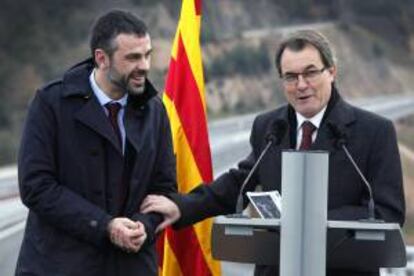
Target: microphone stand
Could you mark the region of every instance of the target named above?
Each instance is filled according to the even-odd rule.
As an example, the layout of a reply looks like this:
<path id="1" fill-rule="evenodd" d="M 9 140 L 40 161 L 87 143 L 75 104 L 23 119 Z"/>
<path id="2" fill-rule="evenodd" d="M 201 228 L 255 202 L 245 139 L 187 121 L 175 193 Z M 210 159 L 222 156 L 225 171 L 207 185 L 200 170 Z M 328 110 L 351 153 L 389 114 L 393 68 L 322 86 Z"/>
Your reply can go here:
<path id="1" fill-rule="evenodd" d="M 254 165 L 243 182 L 239 190 L 236 206 L 236 213 L 228 215 L 228 217 L 235 218 L 246 218 L 248 217 L 242 214 L 244 203 L 243 193 L 245 188 L 253 175 L 264 156 L 272 145 L 275 143 L 278 144 L 280 143 L 288 127 L 287 123 L 283 120 L 277 120 L 272 123 L 268 129 L 266 137 L 267 143 L 265 147 L 259 156 Z"/>
<path id="2" fill-rule="evenodd" d="M 357 165 L 352 156 L 349 152 L 346 146 L 342 143 L 341 146 L 345 153 L 357 172 L 360 176 L 364 183 L 367 188 L 369 194 L 368 209 L 368 219 L 367 219 L 363 221 L 372 222 L 382 222 L 381 220 L 377 220 L 375 217 L 375 203 L 373 198 L 373 194 L 371 186 Z"/>
<path id="3" fill-rule="evenodd" d="M 361 221 L 372 222 L 384 222 L 381 220 L 376 219 L 375 214 L 375 203 L 371 186 L 358 166 L 351 155 L 346 146 L 346 136 L 343 130 L 341 130 L 338 126 L 331 122 L 328 122 L 328 126 L 329 126 L 331 130 L 337 138 L 337 147 L 341 148 L 345 153 L 347 157 L 362 180 L 366 187 L 369 195 L 368 208 L 368 219 L 361 219 Z"/>
<path id="4" fill-rule="evenodd" d="M 265 148 L 260 155 L 258 159 L 251 170 L 250 171 L 248 175 L 244 181 L 240 189 L 236 205 L 236 213 L 231 215 L 230 216 L 234 218 L 246 218 L 248 217 L 242 214 L 244 203 L 244 199 L 243 195 L 244 189 L 247 184 L 251 178 L 257 167 L 260 163 L 262 159 L 272 144 L 274 140 L 270 140 L 267 144 Z"/>

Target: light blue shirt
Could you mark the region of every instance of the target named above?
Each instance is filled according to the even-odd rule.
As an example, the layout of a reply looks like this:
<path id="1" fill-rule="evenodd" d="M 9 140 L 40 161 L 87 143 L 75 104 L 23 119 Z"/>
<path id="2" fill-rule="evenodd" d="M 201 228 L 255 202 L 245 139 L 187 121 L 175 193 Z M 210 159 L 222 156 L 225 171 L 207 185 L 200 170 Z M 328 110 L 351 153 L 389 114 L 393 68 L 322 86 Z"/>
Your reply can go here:
<path id="1" fill-rule="evenodd" d="M 90 84 L 94 93 L 103 109 L 106 115 L 108 116 L 108 111 L 106 107 L 105 106 L 107 103 L 114 102 L 121 104 L 121 108 L 118 114 L 117 118 L 122 140 L 122 148 L 123 154 L 125 151 L 125 145 L 126 133 L 124 124 L 123 119 L 125 111 L 126 103 L 127 105 L 128 94 L 126 94 L 121 98 L 117 100 L 114 100 L 108 97 L 105 93 L 98 85 L 96 82 L 95 77 L 95 70 L 93 70 L 89 77 Z"/>

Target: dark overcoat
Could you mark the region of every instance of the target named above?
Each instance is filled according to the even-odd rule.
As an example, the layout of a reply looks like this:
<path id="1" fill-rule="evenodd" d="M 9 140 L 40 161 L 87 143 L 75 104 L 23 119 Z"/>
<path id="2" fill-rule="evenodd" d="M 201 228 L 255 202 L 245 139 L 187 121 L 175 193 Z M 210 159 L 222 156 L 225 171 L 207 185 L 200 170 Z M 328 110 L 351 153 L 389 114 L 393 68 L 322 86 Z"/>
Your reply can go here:
<path id="1" fill-rule="evenodd" d="M 147 81 L 145 92 L 140 96 L 129 96 L 124 117 L 124 122 L 126 133 L 126 149 L 124 155 L 105 113 L 94 94 L 89 83 L 89 76 L 93 68 L 92 60 L 87 60 L 70 69 L 61 80 L 51 83 L 37 92 L 28 112 L 20 150 L 18 164 L 19 184 L 22 201 L 30 210 L 16 269 L 16 275 L 63 275 L 157 275 L 156 253 L 154 243 L 154 230 L 162 218 L 156 214 L 143 215 L 139 213 L 139 206 L 148 193 L 167 194 L 176 191 L 175 176 L 175 159 L 173 154 L 170 127 L 164 106 L 151 84 Z M 147 240 L 138 253 L 125 253 L 117 248 L 109 241 L 107 229 L 108 222 L 115 216 L 123 216 L 144 223 L 148 236 Z"/>
<path id="2" fill-rule="evenodd" d="M 371 184 L 376 205 L 375 212 L 377 217 L 388 222 L 396 222 L 403 225 L 405 217 L 405 205 L 402 181 L 402 171 L 395 130 L 391 121 L 377 115 L 353 106 L 343 100 L 333 86 L 332 96 L 330 100 L 315 141 L 311 146 L 311 150 L 324 150 L 329 152 L 328 220 L 356 220 L 368 217 L 367 205 L 368 197 L 367 188 L 341 148 L 337 146 L 338 137 L 328 125 L 333 124 L 340 128 L 345 134 L 347 147 L 364 175 Z M 240 162 L 237 169 L 232 169 L 221 176 L 210 185 L 201 185 L 197 187 L 187 195 L 171 195 L 172 199 L 176 202 L 180 209 L 182 216 L 175 226 L 180 227 L 200 220 L 206 217 L 234 213 L 240 186 L 267 143 L 265 137 L 268 130 L 275 120 L 282 120 L 288 123 L 288 129 L 283 135 L 279 144 L 272 147 L 263 159 L 245 190 L 253 190 L 258 183 L 264 191 L 275 190 L 281 191 L 281 156 L 282 150 L 295 148 L 296 142 L 296 118 L 294 109 L 287 105 L 258 116 L 253 123 L 250 140 L 252 150 L 246 159 Z M 278 275 L 276 267 L 260 267 L 257 275 Z M 366 272 L 360 273 L 349 272 L 335 272 L 327 275 L 371 275 Z M 379 275 L 376 271 L 373 275 Z"/>

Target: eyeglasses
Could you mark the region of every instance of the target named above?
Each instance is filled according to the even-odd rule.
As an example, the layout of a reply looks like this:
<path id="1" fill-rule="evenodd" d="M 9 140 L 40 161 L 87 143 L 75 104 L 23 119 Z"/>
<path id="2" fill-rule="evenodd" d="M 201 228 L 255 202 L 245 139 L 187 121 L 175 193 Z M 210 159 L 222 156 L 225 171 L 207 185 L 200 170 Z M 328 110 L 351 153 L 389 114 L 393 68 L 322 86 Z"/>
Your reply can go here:
<path id="1" fill-rule="evenodd" d="M 309 83 L 316 81 L 320 76 L 326 68 L 326 67 L 321 68 L 323 69 L 310 69 L 305 71 L 301 73 L 287 73 L 281 77 L 285 84 L 291 85 L 295 85 L 297 84 L 299 80 L 299 76 L 302 76 L 305 81 Z"/>

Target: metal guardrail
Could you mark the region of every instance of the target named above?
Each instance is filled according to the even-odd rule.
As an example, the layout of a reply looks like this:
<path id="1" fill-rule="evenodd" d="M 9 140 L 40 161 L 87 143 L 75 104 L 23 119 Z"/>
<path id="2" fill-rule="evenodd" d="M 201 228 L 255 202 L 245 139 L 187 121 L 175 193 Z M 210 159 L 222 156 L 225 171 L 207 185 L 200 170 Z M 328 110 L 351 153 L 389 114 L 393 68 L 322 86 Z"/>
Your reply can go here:
<path id="1" fill-rule="evenodd" d="M 17 196 L 18 195 L 17 174 L 17 168 L 15 165 L 11 165 L 6 167 L 0 168 L 0 200 Z"/>

